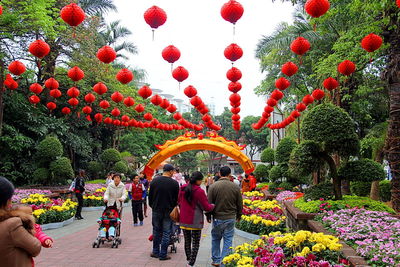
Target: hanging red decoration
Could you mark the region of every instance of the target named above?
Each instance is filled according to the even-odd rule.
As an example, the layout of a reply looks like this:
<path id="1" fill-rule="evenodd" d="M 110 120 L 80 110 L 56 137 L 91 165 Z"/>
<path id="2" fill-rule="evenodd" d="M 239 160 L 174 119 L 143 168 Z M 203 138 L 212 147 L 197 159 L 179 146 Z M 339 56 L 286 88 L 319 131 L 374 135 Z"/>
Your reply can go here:
<path id="1" fill-rule="evenodd" d="M 172 73 L 173 78 L 177 80 L 178 82 L 182 82 L 188 78 L 189 77 L 189 73 L 184 67 L 180 66 L 179 66 L 173 70 Z"/>
<path id="2" fill-rule="evenodd" d="M 170 113 L 172 113 L 176 112 L 177 108 L 174 104 L 170 104 L 168 108 L 167 107 L 167 111 Z"/>
<path id="3" fill-rule="evenodd" d="M 6 81 L 4 81 L 5 86 L 6 86 L 11 90 L 15 90 L 17 89 L 19 85 L 18 84 L 15 80 L 11 79 L 6 79 Z"/>
<path id="4" fill-rule="evenodd" d="M 267 101 L 268 106 L 269 106 L 273 107 L 277 105 L 278 103 L 275 99 L 271 98 L 270 97 Z"/>
<path id="5" fill-rule="evenodd" d="M 231 112 L 232 114 L 236 114 L 240 113 L 241 109 L 238 107 L 234 108 L 231 108 Z"/>
<path id="6" fill-rule="evenodd" d="M 57 105 L 53 102 L 48 102 L 46 106 L 47 106 L 47 108 L 51 111 L 57 108 Z"/>
<path id="7" fill-rule="evenodd" d="M 29 97 L 29 102 L 32 104 L 38 104 L 40 102 L 40 98 L 38 96 L 34 95 L 33 95 Z"/>
<path id="8" fill-rule="evenodd" d="M 339 82 L 335 79 L 331 77 L 330 77 L 326 79 L 325 79 L 323 83 L 324 88 L 325 88 L 329 91 L 331 91 L 335 89 L 339 86 Z"/>
<path id="9" fill-rule="evenodd" d="M 181 54 L 179 50 L 179 49 L 172 45 L 170 45 L 163 49 L 162 54 L 163 59 L 172 64 L 178 60 L 179 60 Z"/>
<path id="10" fill-rule="evenodd" d="M 118 117 L 121 113 L 119 109 L 118 108 L 114 108 L 111 112 L 111 115 L 115 117 Z"/>
<path id="11" fill-rule="evenodd" d="M 92 108 L 88 106 L 85 106 L 82 110 L 83 113 L 88 114 L 92 113 Z"/>
<path id="12" fill-rule="evenodd" d="M 68 71 L 68 76 L 72 81 L 76 82 L 83 79 L 84 77 L 84 72 L 77 66 L 76 66 L 72 68 Z"/>
<path id="13" fill-rule="evenodd" d="M 232 120 L 235 121 L 239 121 L 241 117 L 239 117 L 241 116 L 237 114 L 233 114 L 231 117 Z"/>
<path id="14" fill-rule="evenodd" d="M 292 110 L 291 116 L 295 118 L 297 118 L 301 116 L 300 112 L 296 110 L 294 110 L 293 112 Z"/>
<path id="15" fill-rule="evenodd" d="M 33 42 L 32 42 L 29 47 L 29 52 L 33 55 L 38 58 L 42 58 L 46 56 L 50 51 L 50 46 L 45 42 L 41 40 L 37 40 Z"/>
<path id="16" fill-rule="evenodd" d="M 190 85 L 184 89 L 184 93 L 187 97 L 191 98 L 197 95 L 197 91 L 196 88 L 191 85 Z"/>
<path id="17" fill-rule="evenodd" d="M 240 101 L 238 102 L 230 102 L 230 105 L 235 108 L 238 107 L 240 107 L 241 103 Z"/>
<path id="18" fill-rule="evenodd" d="M 229 60 L 233 62 L 239 59 L 243 56 L 243 51 L 241 47 L 234 43 L 232 43 L 232 44 L 225 48 L 224 52 L 224 56 Z"/>
<path id="19" fill-rule="evenodd" d="M 108 64 L 112 62 L 116 59 L 117 55 L 113 48 L 109 46 L 104 46 L 98 50 L 97 54 L 97 58 L 102 62 L 106 64 Z"/>
<path id="20" fill-rule="evenodd" d="M 320 17 L 326 13 L 329 9 L 330 8 L 330 4 L 328 0 L 308 0 L 304 6 L 307 13 L 312 17 L 316 18 Z"/>
<path id="21" fill-rule="evenodd" d="M 178 121 L 183 118 L 182 117 L 181 113 L 178 112 L 174 114 L 173 117 L 173 118 Z"/>
<path id="22" fill-rule="evenodd" d="M 161 97 L 158 95 L 153 95 L 150 100 L 152 104 L 157 106 L 161 104 L 163 100 L 162 97 Z"/>
<path id="23" fill-rule="evenodd" d="M 279 90 L 274 90 L 271 94 L 271 98 L 275 99 L 277 101 L 281 100 L 284 96 L 284 94 Z"/>
<path id="24" fill-rule="evenodd" d="M 238 68 L 234 67 L 232 67 L 232 68 L 228 70 L 226 75 L 228 80 L 230 80 L 232 82 L 236 82 L 242 78 L 242 73 Z"/>
<path id="25" fill-rule="evenodd" d="M 149 87 L 145 85 L 146 86 L 142 86 L 138 91 L 138 94 L 144 99 L 146 99 L 152 95 L 152 91 Z"/>
<path id="26" fill-rule="evenodd" d="M 170 104 L 168 100 L 167 99 L 163 99 L 160 105 L 161 108 L 166 109 L 168 108 Z"/>
<path id="27" fill-rule="evenodd" d="M 396 3 L 399 8 L 400 8 L 400 0 L 396 0 Z"/>
<path id="28" fill-rule="evenodd" d="M 78 4 L 72 3 L 70 4 L 65 6 L 61 9 L 60 14 L 61 17 L 63 21 L 64 21 L 71 26 L 77 26 L 83 22 L 85 18 L 85 14 L 82 8 L 77 5 Z"/>
<path id="29" fill-rule="evenodd" d="M 286 62 L 282 67 L 281 72 L 290 77 L 294 75 L 298 72 L 298 67 L 295 63 L 291 62 Z"/>
<path id="30" fill-rule="evenodd" d="M 104 119 L 104 123 L 107 124 L 112 124 L 113 120 L 109 117 L 108 117 Z"/>
<path id="31" fill-rule="evenodd" d="M 71 109 L 67 107 L 63 107 L 65 108 L 62 108 L 61 112 L 65 115 L 67 115 L 71 113 Z"/>
<path id="32" fill-rule="evenodd" d="M 146 22 L 153 30 L 158 28 L 158 27 L 163 25 L 166 21 L 167 19 L 167 15 L 165 11 L 159 7 L 154 5 L 145 11 L 144 16 L 144 18 Z"/>
<path id="33" fill-rule="evenodd" d="M 106 100 L 102 100 L 101 102 L 100 100 L 99 106 L 103 109 L 108 109 L 110 106 L 109 102 Z"/>
<path id="34" fill-rule="evenodd" d="M 283 77 L 280 78 L 275 81 L 275 85 L 278 89 L 283 91 L 284 90 L 288 88 L 291 85 L 290 81 Z"/>
<path id="35" fill-rule="evenodd" d="M 145 109 L 143 105 L 142 104 L 138 104 L 135 108 L 135 110 L 139 113 L 143 112 Z"/>
<path id="36" fill-rule="evenodd" d="M 266 106 L 264 109 L 264 111 L 268 113 L 272 113 L 274 111 L 274 107 L 270 106 Z"/>
<path id="37" fill-rule="evenodd" d="M 308 40 L 302 37 L 299 37 L 293 41 L 290 46 L 290 49 L 295 53 L 300 56 L 305 54 L 309 50 L 311 46 Z"/>
<path id="38" fill-rule="evenodd" d="M 311 104 L 315 101 L 314 100 L 313 96 L 309 95 L 305 95 L 307 96 L 304 96 L 302 101 L 306 106 Z"/>
<path id="39" fill-rule="evenodd" d="M 18 61 L 14 61 L 9 64 L 8 69 L 12 74 L 19 76 L 23 74 L 26 70 L 26 68 L 24 64 L 22 62 Z"/>
<path id="40" fill-rule="evenodd" d="M 80 93 L 79 89 L 75 88 L 77 87 L 73 87 L 69 89 L 68 88 L 67 95 L 72 98 L 76 98 L 78 97 Z"/>
<path id="41" fill-rule="evenodd" d="M 241 98 L 239 94 L 235 93 L 231 94 L 229 98 L 230 102 L 235 103 L 239 103 L 241 100 Z"/>
<path id="42" fill-rule="evenodd" d="M 120 126 L 121 125 L 121 121 L 119 120 L 114 120 L 113 123 L 114 126 Z"/>
<path id="43" fill-rule="evenodd" d="M 134 105 L 135 103 L 134 99 L 133 98 L 129 96 L 130 97 L 128 97 L 124 99 L 124 103 L 126 107 L 130 107 Z"/>
<path id="44" fill-rule="evenodd" d="M 106 84 L 105 86 L 102 82 L 98 82 L 97 84 L 93 86 L 93 90 L 99 95 L 102 95 L 107 92 L 108 88 L 107 90 Z"/>
<path id="45" fill-rule="evenodd" d="M 346 76 L 350 76 L 351 74 L 355 72 L 356 68 L 355 64 L 351 61 L 350 60 L 346 60 L 342 62 L 338 65 L 338 71 L 342 74 Z"/>
<path id="46" fill-rule="evenodd" d="M 58 98 L 61 97 L 62 94 L 60 90 L 58 89 L 52 89 L 54 90 L 50 90 L 49 94 L 54 98 Z"/>
<path id="47" fill-rule="evenodd" d="M 304 109 L 305 111 L 307 107 L 304 103 L 300 103 L 296 105 L 296 110 L 298 110 L 300 112 L 304 111 Z"/>
<path id="48" fill-rule="evenodd" d="M 148 121 L 150 121 L 154 118 L 153 117 L 151 113 L 145 113 L 143 116 L 144 119 Z"/>
<path id="49" fill-rule="evenodd" d="M 195 97 L 191 98 L 190 103 L 195 107 L 196 107 L 202 104 L 203 103 L 202 99 L 198 96 L 193 96 Z"/>
<path id="50" fill-rule="evenodd" d="M 77 106 L 79 104 L 79 100 L 76 98 L 70 98 L 68 101 L 69 105 L 71 105 L 73 107 Z"/>
<path id="51" fill-rule="evenodd" d="M 39 84 L 37 83 L 35 83 L 29 86 L 31 87 L 29 88 L 31 92 L 38 95 L 39 94 L 43 91 L 43 87 Z"/>
<path id="52" fill-rule="evenodd" d="M 122 121 L 124 122 L 128 122 L 130 120 L 129 116 L 125 115 L 124 114 L 121 118 Z"/>
<path id="53" fill-rule="evenodd" d="M 117 91 L 118 92 L 114 92 L 111 96 L 112 102 L 113 100 L 116 104 L 117 103 L 121 102 L 124 98 L 124 97 L 121 93 Z"/>
<path id="54" fill-rule="evenodd" d="M 222 6 L 221 11 L 222 12 L 220 12 L 223 19 L 231 23 L 235 24 L 242 16 L 244 12 L 244 9 L 242 5 L 238 2 L 234 0 L 230 0 Z"/>
<path id="55" fill-rule="evenodd" d="M 96 97 L 91 93 L 87 93 L 89 94 L 86 94 L 84 98 L 85 102 L 89 103 L 89 104 L 93 103 L 96 99 Z"/>
<path id="56" fill-rule="evenodd" d="M 59 84 L 57 80 L 53 78 L 50 78 L 46 80 L 44 86 L 45 84 L 45 87 L 51 90 L 56 89 L 60 88 L 59 87 Z"/>
<path id="57" fill-rule="evenodd" d="M 320 89 L 315 89 L 312 93 L 312 97 L 316 100 L 321 100 L 325 95 L 324 91 Z"/>
<path id="58" fill-rule="evenodd" d="M 242 86 L 240 82 L 230 82 L 228 86 L 229 91 L 233 92 L 234 93 L 238 93 L 242 88 Z"/>
<path id="59" fill-rule="evenodd" d="M 208 122 L 211 121 L 212 118 L 211 117 L 209 114 L 205 114 L 202 118 L 202 119 L 204 122 Z"/>
<path id="60" fill-rule="evenodd" d="M 0 4 L 0 14 L 1 16 L 3 12 L 3 8 Z"/>
<path id="61" fill-rule="evenodd" d="M 116 76 L 116 79 L 123 84 L 127 84 L 133 80 L 134 78 L 134 76 L 132 72 L 128 69 L 124 68 L 119 71 Z"/>
<path id="62" fill-rule="evenodd" d="M 375 34 L 371 33 L 362 39 L 361 44 L 362 48 L 368 52 L 372 53 L 380 48 L 383 42 L 382 38 L 379 36 Z"/>
<path id="63" fill-rule="evenodd" d="M 263 111 L 262 116 L 264 119 L 267 119 L 271 116 L 270 113 L 264 112 Z"/>
<path id="64" fill-rule="evenodd" d="M 96 113 L 94 116 L 94 119 L 97 120 L 95 121 L 99 123 L 103 121 L 103 115 L 100 113 Z"/>

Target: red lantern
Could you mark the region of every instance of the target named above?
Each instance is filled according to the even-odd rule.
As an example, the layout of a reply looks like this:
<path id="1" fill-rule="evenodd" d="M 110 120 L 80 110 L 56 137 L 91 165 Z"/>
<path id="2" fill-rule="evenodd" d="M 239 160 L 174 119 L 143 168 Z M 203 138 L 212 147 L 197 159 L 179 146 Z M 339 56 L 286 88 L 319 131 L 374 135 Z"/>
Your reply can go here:
<path id="1" fill-rule="evenodd" d="M 202 119 L 204 122 L 208 122 L 211 121 L 211 116 L 209 114 L 205 114 L 202 118 Z"/>
<path id="2" fill-rule="evenodd" d="M 173 70 L 172 73 L 173 78 L 177 80 L 178 82 L 182 82 L 188 78 L 189 77 L 189 73 L 188 72 L 184 67 L 180 66 L 179 66 Z"/>
<path id="3" fill-rule="evenodd" d="M 309 41 L 306 39 L 302 37 L 298 37 L 298 38 L 294 40 L 291 44 L 290 49 L 295 53 L 300 56 L 305 54 L 310 48 L 311 47 Z"/>
<path id="4" fill-rule="evenodd" d="M 224 51 L 224 54 L 227 59 L 233 62 L 239 59 L 243 56 L 243 51 L 241 47 L 240 47 L 236 44 L 233 43 L 227 47 Z"/>
<path id="5" fill-rule="evenodd" d="M 112 62 L 116 59 L 117 55 L 113 48 L 112 48 L 109 46 L 104 46 L 98 50 L 97 54 L 97 58 L 102 62 L 106 64 L 108 64 Z"/>
<path id="6" fill-rule="evenodd" d="M 231 117 L 232 120 L 235 121 L 239 121 L 240 119 L 240 115 L 236 114 L 233 114 Z"/>
<path id="7" fill-rule="evenodd" d="M 290 81 L 283 77 L 280 78 L 275 81 L 275 85 L 278 89 L 283 91 L 284 90 L 288 88 L 291 85 Z"/>
<path id="8" fill-rule="evenodd" d="M 234 108 L 240 107 L 241 104 L 239 100 L 239 102 L 234 103 L 236 102 L 231 102 L 230 105 Z"/>
<path id="9" fill-rule="evenodd" d="M 59 84 L 57 80 L 53 78 L 49 78 L 49 79 L 45 81 L 45 87 L 51 90 L 56 89 L 60 88 L 59 87 Z"/>
<path id="10" fill-rule="evenodd" d="M 350 76 L 351 74 L 355 72 L 356 68 L 355 64 L 352 62 L 348 60 L 346 60 L 342 62 L 338 65 L 338 71 L 342 74 L 346 76 Z"/>
<path id="11" fill-rule="evenodd" d="M 15 90 L 17 89 L 19 85 L 18 84 L 15 80 L 11 79 L 6 79 L 4 82 L 5 85 L 11 90 Z"/>
<path id="12" fill-rule="evenodd" d="M 191 98 L 197 95 L 197 91 L 196 88 L 191 85 L 189 85 L 189 86 L 185 88 L 184 93 L 187 97 Z"/>
<path id="13" fill-rule="evenodd" d="M 68 5 L 63 7 L 60 12 L 60 15 L 62 19 L 63 20 L 68 24 L 71 26 L 77 26 L 83 22 L 85 18 L 85 14 L 81 7 L 74 3 L 72 3 Z"/>
<path id="14" fill-rule="evenodd" d="M 267 104 L 272 107 L 276 106 L 278 103 L 275 99 L 271 98 L 270 97 L 267 101 Z"/>
<path id="15" fill-rule="evenodd" d="M 128 97 L 124 99 L 124 103 L 126 107 L 130 107 L 134 105 L 135 103 L 134 99 L 133 98 L 129 96 L 130 97 Z"/>
<path id="16" fill-rule="evenodd" d="M 243 6 L 238 2 L 234 0 L 230 0 L 222 6 L 221 11 L 221 15 L 223 19 L 234 24 L 241 18 L 244 12 Z"/>
<path id="17" fill-rule="evenodd" d="M 100 101 L 99 106 L 103 109 L 108 109 L 110 106 L 109 102 L 105 100 L 101 100 L 103 101 Z"/>
<path id="18" fill-rule="evenodd" d="M 107 89 L 106 85 L 102 84 L 104 83 L 98 82 L 97 84 L 93 86 L 93 89 L 97 94 L 102 95 L 107 92 L 108 89 Z"/>
<path id="19" fill-rule="evenodd" d="M 96 113 L 94 116 L 95 120 L 99 123 L 102 122 L 103 118 L 103 115 L 100 113 Z"/>
<path id="20" fill-rule="evenodd" d="M 299 115 L 301 115 L 299 111 L 295 110 L 293 111 L 292 111 L 291 115 L 293 118 L 297 118 L 301 116 Z"/>
<path id="21" fill-rule="evenodd" d="M 196 107 L 202 104 L 203 103 L 202 99 L 198 96 L 195 96 L 191 98 L 190 103 L 195 107 Z"/>
<path id="22" fill-rule="evenodd" d="M 1 16 L 3 12 L 3 8 L 0 4 L 0 14 Z"/>
<path id="23" fill-rule="evenodd" d="M 104 123 L 106 124 L 110 124 L 114 121 L 110 118 L 108 117 L 104 119 Z"/>
<path id="24" fill-rule="evenodd" d="M 174 119 L 178 121 L 182 119 L 182 117 L 181 113 L 178 112 L 174 114 L 173 117 Z"/>
<path id="25" fill-rule="evenodd" d="M 325 79 L 323 83 L 323 86 L 329 91 L 331 91 L 335 89 L 339 86 L 339 82 L 335 79 L 331 77 L 330 77 L 326 79 Z"/>
<path id="26" fill-rule="evenodd" d="M 23 74 L 26 70 L 26 68 L 24 64 L 22 62 L 18 61 L 14 61 L 9 64 L 8 69 L 12 74 L 19 76 Z"/>
<path id="27" fill-rule="evenodd" d="M 83 113 L 88 114 L 92 113 L 92 108 L 88 106 L 85 106 L 82 110 Z"/>
<path id="28" fill-rule="evenodd" d="M 159 95 L 153 95 L 150 101 L 151 101 L 152 104 L 157 106 L 161 104 L 163 100 Z"/>
<path id="29" fill-rule="evenodd" d="M 316 100 L 321 100 L 325 95 L 324 91 L 320 89 L 315 89 L 312 93 L 312 97 Z"/>
<path id="30" fill-rule="evenodd" d="M 316 18 L 320 17 L 326 13 L 329 9 L 330 8 L 330 4 L 328 0 L 308 0 L 304 6 L 307 13 L 312 17 Z"/>
<path id="31" fill-rule="evenodd" d="M 72 68 L 68 71 L 68 76 L 72 81 L 76 82 L 83 79 L 84 77 L 84 72 L 78 67 L 76 66 Z"/>
<path id="32" fill-rule="evenodd" d="M 267 119 L 271 116 L 270 113 L 264 112 L 263 111 L 262 116 L 264 119 Z"/>
<path id="33" fill-rule="evenodd" d="M 168 100 L 167 99 L 163 99 L 160 105 L 161 108 L 166 109 L 168 108 L 170 104 Z"/>
<path id="34" fill-rule="evenodd" d="M 399 8 L 400 8 L 400 0 L 396 0 L 396 3 Z"/>
<path id="35" fill-rule="evenodd" d="M 236 93 L 239 92 L 242 88 L 242 86 L 240 82 L 230 82 L 228 86 L 229 91 L 234 92 L 232 93 Z"/>
<path id="36" fill-rule="evenodd" d="M 121 93 L 117 91 L 118 92 L 114 92 L 111 96 L 112 101 L 115 101 L 113 102 L 117 103 L 121 102 L 124 98 L 122 94 Z"/>
<path id="37" fill-rule="evenodd" d="M 281 72 L 290 77 L 294 75 L 298 72 L 298 67 L 295 63 L 291 62 L 286 62 L 282 67 Z"/>
<path id="38" fill-rule="evenodd" d="M 143 112 L 145 109 L 143 105 L 142 104 L 138 104 L 135 108 L 135 110 L 139 113 Z"/>
<path id="39" fill-rule="evenodd" d="M 67 94 L 69 97 L 73 98 L 77 98 L 79 96 L 80 92 L 76 87 L 71 87 L 73 88 L 68 89 Z"/>
<path id="40" fill-rule="evenodd" d="M 168 108 L 167 109 L 168 112 L 172 113 L 176 112 L 177 108 L 174 104 L 170 104 Z"/>
<path id="41" fill-rule="evenodd" d="M 114 120 L 113 123 L 114 126 L 120 126 L 121 125 L 121 121 L 119 120 Z"/>
<path id="42" fill-rule="evenodd" d="M 383 42 L 382 38 L 379 36 L 375 34 L 372 33 L 363 38 L 363 39 L 361 43 L 362 48 L 368 52 L 372 53 L 380 48 Z"/>
<path id="43" fill-rule="evenodd" d="M 38 104 L 40 102 L 40 98 L 38 96 L 34 95 L 33 95 L 29 97 L 29 102 L 32 104 Z"/>
<path id="44" fill-rule="evenodd" d="M 87 103 L 91 104 L 92 103 L 96 100 L 96 97 L 91 93 L 89 93 L 85 95 L 84 99 Z"/>
<path id="45" fill-rule="evenodd" d="M 228 80 L 230 80 L 232 82 L 236 82 L 242 78 L 242 74 L 241 71 L 237 68 L 235 67 L 233 67 L 229 70 L 228 71 L 226 75 Z"/>
<path id="46" fill-rule="evenodd" d="M 234 108 L 231 108 L 231 112 L 232 114 L 236 114 L 240 113 L 241 109 L 238 107 Z"/>
<path id="47" fill-rule="evenodd" d="M 271 94 L 271 98 L 272 98 L 278 101 L 282 99 L 284 96 L 284 94 L 279 90 L 274 90 Z"/>
<path id="48" fill-rule="evenodd" d="M 118 117 L 121 113 L 119 109 L 118 108 L 114 108 L 111 112 L 111 115 L 115 117 Z"/>
<path id="49" fill-rule="evenodd" d="M 305 111 L 307 107 L 306 106 L 304 103 L 300 103 L 296 105 L 296 110 L 298 110 L 300 112 L 304 111 L 304 109 Z"/>
<path id="50" fill-rule="evenodd" d="M 57 108 L 57 105 L 53 102 L 48 102 L 46 106 L 47 106 L 47 108 L 51 111 Z"/>
<path id="51" fill-rule="evenodd" d="M 314 100 L 313 96 L 309 95 L 305 95 L 307 96 L 304 96 L 302 101 L 306 106 L 313 103 L 314 101 Z"/>
<path id="52" fill-rule="evenodd" d="M 158 27 L 163 25 L 166 21 L 167 19 L 167 15 L 165 11 L 159 7 L 157 6 L 153 6 L 146 10 L 144 14 L 144 18 L 146 22 L 153 30 L 158 28 Z"/>
<path id="53" fill-rule="evenodd" d="M 62 94 L 60 90 L 58 89 L 52 89 L 54 90 L 50 90 L 49 94 L 54 98 L 58 98 L 61 97 Z"/>
<path id="54" fill-rule="evenodd" d="M 121 118 L 122 121 L 124 122 L 128 122 L 130 119 L 127 115 L 123 115 Z"/>
<path id="55" fill-rule="evenodd" d="M 50 46 L 45 42 L 41 40 L 37 40 L 33 42 L 32 42 L 29 47 L 29 52 L 33 55 L 38 58 L 42 58 L 46 56 L 50 51 Z"/>
<path id="56" fill-rule="evenodd" d="M 29 88 L 32 93 L 36 94 L 40 94 L 43 90 L 42 86 L 40 84 L 36 83 L 33 84 L 29 86 L 31 87 Z"/>
<path id="57" fill-rule="evenodd" d="M 127 84 L 133 80 L 134 78 L 134 76 L 132 72 L 128 69 L 124 68 L 119 71 L 116 76 L 116 79 L 123 84 Z"/>
<path id="58" fill-rule="evenodd" d="M 144 99 L 146 99 L 152 95 L 152 90 L 147 86 L 143 86 L 138 90 L 138 94 Z"/>
<path id="59" fill-rule="evenodd" d="M 178 60 L 180 59 L 181 54 L 179 50 L 179 49 L 172 45 L 170 45 L 163 49 L 162 53 L 162 57 L 168 62 L 172 64 Z"/>
<path id="60" fill-rule="evenodd" d="M 70 98 L 68 101 L 69 105 L 73 106 L 74 107 L 78 105 L 79 104 L 79 100 L 76 98 Z"/>
<path id="61" fill-rule="evenodd" d="M 67 115 L 71 113 L 71 109 L 67 107 L 62 108 L 62 111 L 61 112 L 65 115 Z"/>
<path id="62" fill-rule="evenodd" d="M 233 103 L 239 103 L 241 99 L 240 95 L 236 93 L 234 93 L 230 95 L 229 100 Z"/>
<path id="63" fill-rule="evenodd" d="M 266 106 L 264 109 L 264 111 L 268 113 L 272 113 L 274 110 L 275 109 L 271 106 Z"/>
<path id="64" fill-rule="evenodd" d="M 147 113 L 143 115 L 143 118 L 148 121 L 150 121 L 154 118 L 153 117 L 151 113 Z"/>

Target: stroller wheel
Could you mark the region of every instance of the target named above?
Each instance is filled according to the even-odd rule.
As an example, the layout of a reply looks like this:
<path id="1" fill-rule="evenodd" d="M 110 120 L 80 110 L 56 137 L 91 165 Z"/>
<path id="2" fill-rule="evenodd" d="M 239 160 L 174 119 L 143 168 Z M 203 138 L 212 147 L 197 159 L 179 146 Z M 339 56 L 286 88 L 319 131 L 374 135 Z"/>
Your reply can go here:
<path id="1" fill-rule="evenodd" d="M 96 246 L 96 242 L 93 242 L 92 247 L 95 248 Z"/>
<path id="2" fill-rule="evenodd" d="M 117 248 L 118 248 L 119 244 L 117 241 L 114 247 Z"/>
<path id="3" fill-rule="evenodd" d="M 100 246 L 100 242 L 97 243 L 97 248 L 101 247 Z"/>
<path id="4" fill-rule="evenodd" d="M 115 244 L 113 243 L 112 242 L 111 248 L 114 248 Z"/>
<path id="5" fill-rule="evenodd" d="M 118 241 L 119 244 L 122 244 L 122 239 L 119 238 Z"/>

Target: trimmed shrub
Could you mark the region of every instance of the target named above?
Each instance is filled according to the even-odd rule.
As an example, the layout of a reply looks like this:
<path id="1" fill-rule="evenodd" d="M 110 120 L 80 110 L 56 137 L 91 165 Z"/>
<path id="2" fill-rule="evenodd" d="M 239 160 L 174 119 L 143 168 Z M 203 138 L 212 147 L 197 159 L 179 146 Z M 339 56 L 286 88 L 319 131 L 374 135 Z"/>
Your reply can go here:
<path id="1" fill-rule="evenodd" d="M 50 163 L 50 171 L 53 173 L 54 181 L 52 181 L 53 185 L 55 183 L 65 183 L 67 179 L 70 179 L 74 177 L 74 172 L 72 168 L 71 163 L 69 159 L 65 157 L 62 157 Z"/>
<path id="2" fill-rule="evenodd" d="M 49 170 L 45 168 L 39 168 L 35 170 L 32 175 L 32 182 L 38 184 L 46 184 L 49 179 Z"/>
<path id="3" fill-rule="evenodd" d="M 42 161 L 50 161 L 62 156 L 63 152 L 63 148 L 58 138 L 54 137 L 48 136 L 38 144 L 37 149 L 37 157 Z"/>
<path id="4" fill-rule="evenodd" d="M 280 165 L 275 165 L 277 166 L 273 166 L 269 172 L 269 180 L 273 182 L 275 182 L 281 179 L 283 174 L 282 173 L 282 169 Z"/>
<path id="5" fill-rule="evenodd" d="M 379 181 L 385 179 L 386 175 L 382 165 L 377 162 L 370 159 L 362 159 L 360 160 L 352 161 L 348 162 L 343 166 L 339 169 L 338 174 L 339 177 L 344 180 L 355 181 L 361 181 L 366 182 Z"/>
<path id="6" fill-rule="evenodd" d="M 290 155 L 292 151 L 297 145 L 297 143 L 293 139 L 289 137 L 286 137 L 280 140 L 276 149 L 275 156 L 275 161 L 280 164 L 284 163 L 288 163 L 290 158 Z"/>
<path id="7" fill-rule="evenodd" d="M 101 161 L 107 164 L 113 163 L 121 161 L 121 156 L 118 150 L 110 148 L 111 149 L 108 149 L 104 150 L 100 157 Z"/>
<path id="8" fill-rule="evenodd" d="M 320 144 L 316 142 L 308 140 L 305 140 L 298 145 L 291 153 L 289 165 L 291 170 L 297 172 L 299 176 L 303 176 L 311 174 L 314 171 L 316 171 L 323 166 L 324 162 L 321 158 L 320 154 L 322 150 L 322 148 Z"/>
<path id="9" fill-rule="evenodd" d="M 326 200 L 334 198 L 333 187 L 332 183 L 328 182 L 324 182 L 310 187 L 305 190 L 304 198 L 306 201 L 311 200 L 317 200 L 322 199 Z"/>
<path id="10" fill-rule="evenodd" d="M 387 202 L 391 200 L 391 191 L 392 187 L 391 185 L 391 181 L 387 180 L 382 180 L 384 181 L 380 181 L 379 185 L 380 193 L 380 197 L 383 202 Z"/>
<path id="11" fill-rule="evenodd" d="M 258 165 L 257 165 L 255 170 L 254 173 L 254 174 L 258 181 L 264 181 L 268 180 L 269 169 L 266 165 L 260 164 Z"/>
<path id="12" fill-rule="evenodd" d="M 287 182 L 283 182 L 279 184 L 279 188 L 283 188 L 285 190 L 291 190 L 289 191 L 293 190 L 293 185 L 291 183 Z"/>
<path id="13" fill-rule="evenodd" d="M 121 159 L 123 159 L 127 157 L 132 157 L 132 154 L 130 152 L 126 151 L 120 153 Z"/>
<path id="14" fill-rule="evenodd" d="M 128 167 L 125 161 L 120 161 L 116 162 L 114 166 L 113 171 L 126 174 L 128 170 Z"/>
<path id="15" fill-rule="evenodd" d="M 104 167 L 100 162 L 96 161 L 90 161 L 87 165 L 87 169 L 89 173 L 89 174 L 93 175 L 94 178 L 98 178 L 99 174 L 103 172 L 104 171 Z"/>
<path id="16" fill-rule="evenodd" d="M 371 182 L 355 181 L 353 182 L 351 182 L 350 187 L 351 193 L 357 196 L 361 196 L 365 197 L 370 195 L 371 186 Z"/>
<path id="17" fill-rule="evenodd" d="M 261 156 L 261 162 L 266 163 L 273 163 L 275 160 L 275 153 L 274 149 L 270 148 L 267 148 L 263 150 Z"/>

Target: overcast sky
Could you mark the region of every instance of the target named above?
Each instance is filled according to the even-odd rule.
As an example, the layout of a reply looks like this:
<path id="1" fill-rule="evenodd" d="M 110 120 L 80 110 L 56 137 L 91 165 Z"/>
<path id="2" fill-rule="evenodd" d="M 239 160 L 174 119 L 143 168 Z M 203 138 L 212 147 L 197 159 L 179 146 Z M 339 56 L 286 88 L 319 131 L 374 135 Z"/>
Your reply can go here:
<path id="1" fill-rule="evenodd" d="M 224 20 L 220 14 L 220 9 L 227 0 L 114 0 L 119 13 L 111 13 L 106 17 L 107 21 L 121 20 L 122 24 L 130 29 L 133 33 L 130 39 L 138 47 L 139 53 L 130 57 L 128 64 L 131 66 L 145 69 L 148 75 L 147 82 L 154 88 L 160 89 L 187 101 L 187 97 L 183 94 L 183 90 L 187 85 L 192 85 L 198 89 L 199 94 L 207 104 L 213 96 L 217 114 L 221 113 L 224 106 L 229 106 L 229 91 L 227 87 L 229 82 L 226 77 L 226 72 L 231 66 L 231 62 L 224 57 L 224 49 L 233 42 L 237 43 L 244 51 L 244 56 L 235 63 L 235 67 L 241 69 L 244 77 L 240 80 L 244 88 L 238 93 L 242 96 L 241 117 L 249 115 L 260 116 L 265 105 L 263 98 L 257 97 L 253 91 L 263 77 L 259 69 L 259 63 L 253 54 L 259 39 L 263 36 L 272 33 L 279 22 L 284 21 L 290 22 L 293 8 L 289 3 L 282 4 L 279 0 L 274 3 L 270 0 L 238 0 L 244 7 L 244 16 L 236 23 L 236 34 L 233 38 L 232 24 Z M 172 44 L 181 50 L 181 59 L 174 64 L 174 67 L 182 65 L 189 71 L 189 78 L 181 84 L 181 90 L 179 91 L 178 82 L 172 78 L 170 64 L 162 59 L 161 52 L 166 46 Z M 151 5 L 157 5 L 166 11 L 168 17 L 167 22 L 156 30 L 154 42 L 152 40 L 152 30 L 144 21 L 143 14 Z"/>

